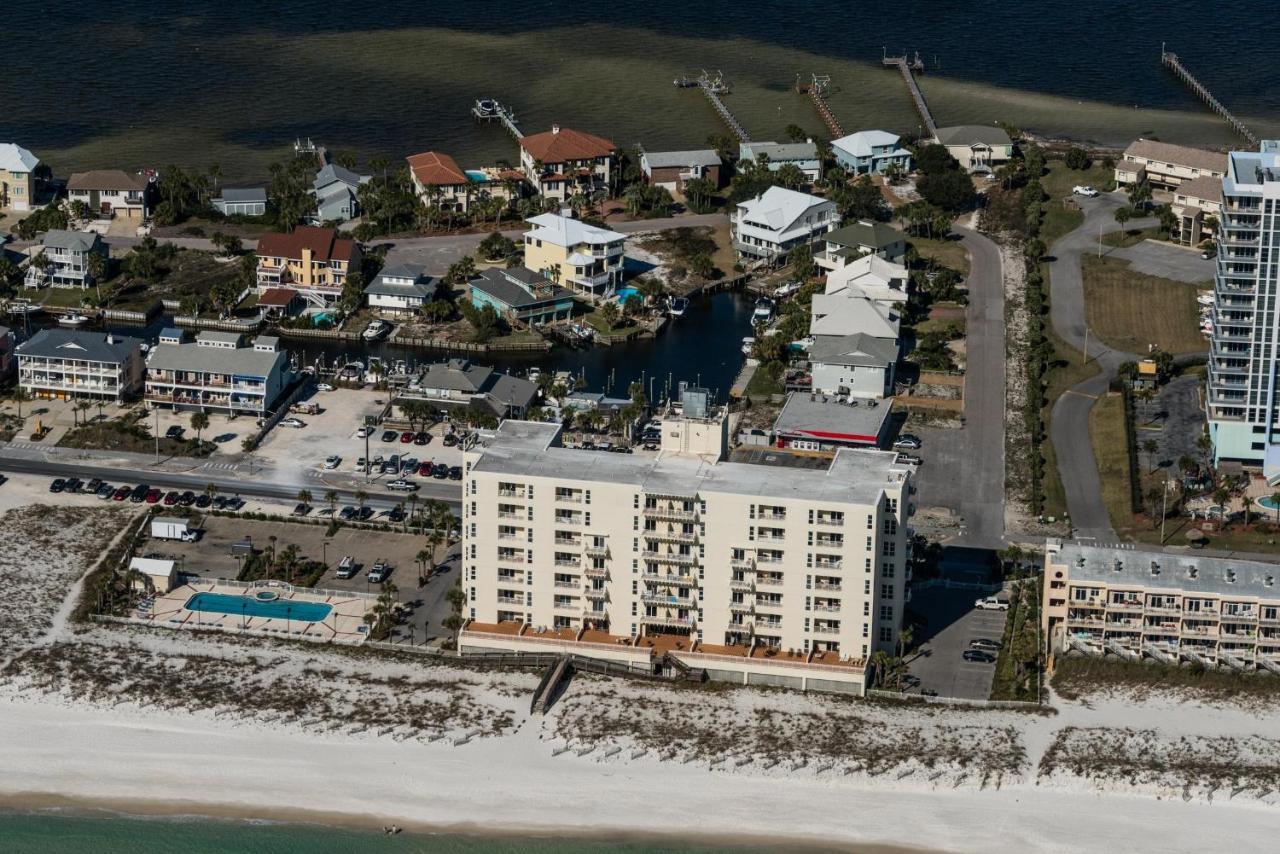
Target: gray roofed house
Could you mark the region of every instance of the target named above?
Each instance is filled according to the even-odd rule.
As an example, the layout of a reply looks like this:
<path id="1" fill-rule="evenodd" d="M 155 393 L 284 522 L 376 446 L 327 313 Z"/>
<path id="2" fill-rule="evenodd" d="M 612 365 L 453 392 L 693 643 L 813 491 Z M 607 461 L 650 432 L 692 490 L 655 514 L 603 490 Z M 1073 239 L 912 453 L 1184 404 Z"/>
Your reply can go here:
<path id="1" fill-rule="evenodd" d="M 100 236 L 95 232 L 83 232 L 58 229 L 52 229 L 45 233 L 42 243 L 43 247 L 78 252 L 87 252 L 101 244 Z"/>
<path id="2" fill-rule="evenodd" d="M 640 167 L 650 185 L 661 186 L 681 193 L 687 181 L 697 179 L 707 180 L 717 187 L 721 186 L 724 171 L 719 153 L 711 149 L 655 152 L 641 150 Z"/>
<path id="3" fill-rule="evenodd" d="M 219 197 L 212 199 L 211 205 L 225 215 L 261 216 L 265 215 L 268 199 L 266 187 L 234 188 L 223 187 Z"/>
<path id="4" fill-rule="evenodd" d="M 475 365 L 466 359 L 456 358 L 431 365 L 399 392 L 398 401 L 421 400 L 447 408 L 464 406 L 485 409 L 500 418 L 523 414 L 536 398 L 537 390 L 533 383 L 495 371 L 492 367 Z"/>
<path id="5" fill-rule="evenodd" d="M 1013 142 L 1002 128 L 992 125 L 962 125 L 936 129 L 934 140 L 941 145 L 968 171 L 988 171 L 995 166 L 1008 161 L 1013 155 Z"/>
<path id="6" fill-rule="evenodd" d="M 136 392 L 141 385 L 143 369 L 139 339 L 100 332 L 52 328 L 42 330 L 30 339 L 18 345 L 14 351 L 18 361 L 18 384 L 34 397 L 64 399 L 83 397 L 122 400 Z"/>
<path id="7" fill-rule="evenodd" d="M 810 362 L 819 362 L 850 365 L 882 365 L 896 361 L 899 348 L 898 343 L 891 339 L 879 338 L 863 333 L 845 336 L 817 336 L 813 345 L 809 351 Z"/>
<path id="8" fill-rule="evenodd" d="M 827 233 L 822 238 L 826 245 L 823 251 L 816 256 L 819 265 L 827 269 L 837 269 L 846 263 L 863 255 L 870 254 L 891 261 L 896 261 L 906 254 L 906 238 L 903 232 L 885 223 L 859 219 Z"/>
<path id="9" fill-rule="evenodd" d="M 767 156 L 770 170 L 775 172 L 784 164 L 790 163 L 796 165 L 810 181 L 817 181 L 821 176 L 821 161 L 819 157 L 816 144 L 811 141 L 796 143 L 779 143 L 771 141 L 753 141 L 741 143 L 739 153 L 739 160 L 756 162 L 762 154 Z"/>
<path id="10" fill-rule="evenodd" d="M 421 265 L 403 263 L 387 264 L 365 289 L 366 303 L 371 307 L 398 313 L 411 313 L 433 298 L 436 287 L 436 280 L 426 275 Z"/>
<path id="11" fill-rule="evenodd" d="M 645 151 L 642 156 L 642 168 L 645 163 L 651 168 L 697 166 L 708 167 L 721 165 L 720 155 L 713 149 L 657 152 Z"/>
<path id="12" fill-rule="evenodd" d="M 97 255 L 105 261 L 108 256 L 108 249 L 97 233 L 52 229 L 45 233 L 40 247 L 29 250 L 29 259 L 33 260 L 42 253 L 51 264 L 46 270 L 29 263 L 24 280 L 25 287 L 37 288 L 46 286 L 87 288 L 93 282 L 89 260 L 92 255 Z"/>
<path id="13" fill-rule="evenodd" d="M 816 335 L 809 352 L 811 387 L 814 392 L 872 399 L 884 397 L 892 393 L 900 346 L 895 339 L 878 337 L 864 333 L 848 335 Z"/>
<path id="14" fill-rule="evenodd" d="M 491 268 L 481 271 L 480 276 L 470 283 L 470 298 L 478 309 L 490 304 L 499 315 L 530 323 L 547 322 L 570 317 L 573 307 L 573 292 L 556 284 L 542 275 L 524 267 L 503 268 Z"/>
<path id="15" fill-rule="evenodd" d="M 317 210 L 316 219 L 321 222 L 337 221 L 344 222 L 359 216 L 358 193 L 359 186 L 370 181 L 372 176 L 360 175 L 334 163 L 328 163 L 318 171 L 314 180 L 312 191 L 317 200 Z"/>
<path id="16" fill-rule="evenodd" d="M 146 366 L 146 399 L 150 404 L 189 409 L 210 410 L 261 415 L 270 412 L 289 380 L 288 355 L 276 347 L 277 340 L 270 336 L 259 336 L 252 346 L 239 346 L 241 336 L 235 333 L 203 331 L 194 343 L 160 343 L 150 351 Z"/>

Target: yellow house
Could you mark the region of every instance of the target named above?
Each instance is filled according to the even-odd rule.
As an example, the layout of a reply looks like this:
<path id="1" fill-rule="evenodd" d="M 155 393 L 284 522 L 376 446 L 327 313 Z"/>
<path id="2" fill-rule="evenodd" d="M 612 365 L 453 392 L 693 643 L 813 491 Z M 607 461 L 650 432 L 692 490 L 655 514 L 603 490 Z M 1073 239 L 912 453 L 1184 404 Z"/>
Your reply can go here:
<path id="1" fill-rule="evenodd" d="M 623 279 L 624 246 L 625 236 L 613 231 L 588 225 L 572 218 L 556 214 L 543 214 L 526 220 L 533 228 L 524 234 L 525 252 L 525 266 L 543 275 L 555 283 L 592 297 L 603 297 L 613 293 Z"/>
<path id="2" fill-rule="evenodd" d="M 33 174 L 40 161 L 29 151 L 13 143 L 0 143 L 0 208 L 6 208 L 15 211 L 27 211 L 33 209 L 35 188 Z"/>
<path id="3" fill-rule="evenodd" d="M 359 268 L 361 257 L 359 245 L 353 240 L 339 237 L 335 228 L 300 226 L 290 233 L 266 233 L 259 240 L 256 253 L 258 261 L 257 274 L 258 289 L 283 288 L 293 289 L 314 304 L 324 306 L 332 304 L 340 295 L 348 273 Z"/>

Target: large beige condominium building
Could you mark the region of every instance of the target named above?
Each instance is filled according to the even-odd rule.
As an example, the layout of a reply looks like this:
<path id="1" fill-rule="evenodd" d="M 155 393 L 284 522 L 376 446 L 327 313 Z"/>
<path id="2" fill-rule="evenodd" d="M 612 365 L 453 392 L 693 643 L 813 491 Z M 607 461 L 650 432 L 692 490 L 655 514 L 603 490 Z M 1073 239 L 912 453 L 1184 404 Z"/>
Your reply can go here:
<path id="1" fill-rule="evenodd" d="M 1264 668 L 1280 673 L 1280 564 L 1137 550 L 1128 547 L 1079 545 L 1050 540 L 1045 552 L 1043 628 L 1050 656 L 1070 650 L 1096 655 L 1111 654 L 1134 660 L 1150 657 L 1170 664 L 1186 661 L 1244 669 Z"/>
<path id="2" fill-rule="evenodd" d="M 465 453 L 463 550 L 468 623 L 463 648 L 530 649 L 529 640 L 580 641 L 624 657 L 635 649 L 712 656 L 722 664 L 687 659 L 686 663 L 751 681 L 750 665 L 829 667 L 840 679 L 861 681 L 864 664 L 875 650 L 894 651 L 906 596 L 910 477 L 891 452 L 842 450 L 823 467 L 742 463 L 723 460 L 727 432 L 725 414 L 690 405 L 689 416 L 675 409 L 663 418 L 661 451 L 626 455 L 561 447 L 559 425 L 509 420 Z"/>
<path id="3" fill-rule="evenodd" d="M 1223 179 L 1226 169 L 1228 155 L 1203 149 L 1144 139 L 1137 139 L 1127 147 L 1122 157 L 1116 164 L 1114 176 L 1117 184 L 1128 185 L 1148 180 L 1152 186 L 1164 189 L 1176 189 L 1182 182 L 1201 177 Z"/>

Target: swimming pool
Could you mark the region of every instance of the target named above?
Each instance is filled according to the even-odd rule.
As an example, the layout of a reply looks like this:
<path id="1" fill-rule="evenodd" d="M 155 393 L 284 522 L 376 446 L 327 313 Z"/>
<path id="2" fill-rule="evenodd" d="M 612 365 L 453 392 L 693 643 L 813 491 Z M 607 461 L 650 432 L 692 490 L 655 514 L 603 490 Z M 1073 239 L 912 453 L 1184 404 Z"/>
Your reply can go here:
<path id="1" fill-rule="evenodd" d="M 200 592 L 193 595 L 184 606 L 191 611 L 227 614 L 310 622 L 318 622 L 325 619 L 333 610 L 330 604 L 282 600 L 274 597 L 250 596 L 204 592 Z"/>
<path id="2" fill-rule="evenodd" d="M 619 288 L 616 292 L 617 301 L 621 304 L 625 304 L 628 298 L 634 295 L 638 295 L 640 294 L 639 290 L 633 287 L 626 287 L 622 288 Z"/>
<path id="3" fill-rule="evenodd" d="M 469 180 L 474 183 L 484 183 L 488 181 L 488 178 L 485 172 L 478 170 L 464 170 L 465 173 Z"/>

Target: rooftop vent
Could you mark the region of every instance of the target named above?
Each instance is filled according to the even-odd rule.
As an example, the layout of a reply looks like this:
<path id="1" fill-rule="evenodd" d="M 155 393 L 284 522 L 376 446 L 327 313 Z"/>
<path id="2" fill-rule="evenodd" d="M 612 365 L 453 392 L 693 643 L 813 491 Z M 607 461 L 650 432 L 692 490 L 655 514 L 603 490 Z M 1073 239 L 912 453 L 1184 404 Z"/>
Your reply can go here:
<path id="1" fill-rule="evenodd" d="M 1232 569 L 1227 569 L 1225 573 L 1225 579 L 1226 583 L 1233 584 L 1236 582 L 1236 572 Z"/>
<path id="2" fill-rule="evenodd" d="M 1266 587 L 1270 587 L 1274 586 L 1274 575 L 1266 575 L 1264 580 L 1264 584 Z"/>
<path id="3" fill-rule="evenodd" d="M 1112 568 L 1114 572 L 1118 573 L 1123 571 L 1124 565 L 1122 560 L 1116 559 L 1113 564 Z"/>
<path id="4" fill-rule="evenodd" d="M 1150 574 L 1154 577 L 1160 575 L 1160 566 L 1158 562 L 1153 560 L 1150 564 Z"/>
<path id="5" fill-rule="evenodd" d="M 1076 558 L 1076 564 L 1077 568 L 1083 569 L 1086 565 L 1086 560 L 1083 556 Z"/>
<path id="6" fill-rule="evenodd" d="M 1196 579 L 1198 575 L 1198 569 L 1194 566 L 1188 567 L 1188 577 L 1191 579 Z"/>

